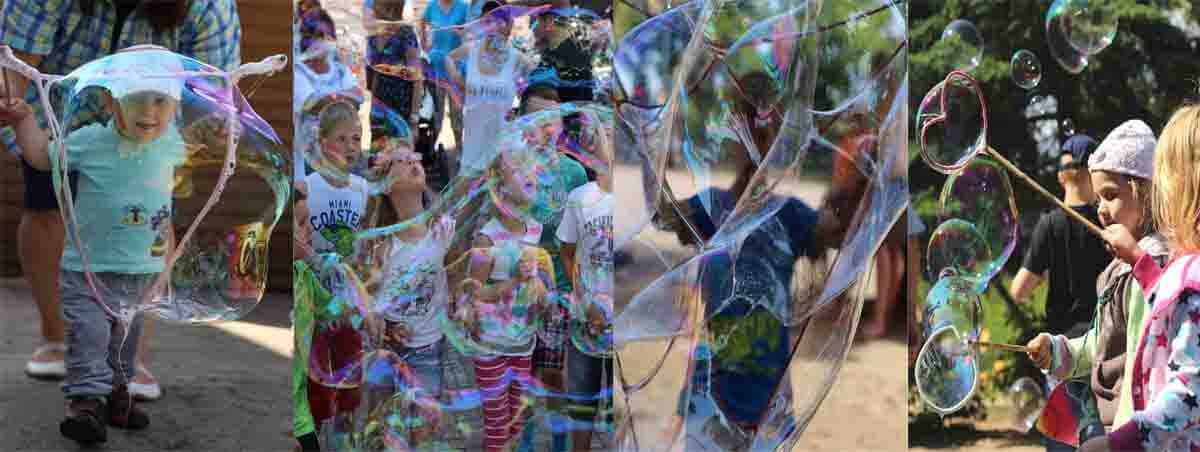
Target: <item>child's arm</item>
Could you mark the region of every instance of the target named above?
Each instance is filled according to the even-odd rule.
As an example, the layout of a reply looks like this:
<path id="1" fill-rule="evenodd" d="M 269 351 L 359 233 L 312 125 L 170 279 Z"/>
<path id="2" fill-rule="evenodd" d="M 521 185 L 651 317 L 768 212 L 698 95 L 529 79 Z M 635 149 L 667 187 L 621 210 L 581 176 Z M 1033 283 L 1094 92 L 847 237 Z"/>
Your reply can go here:
<path id="1" fill-rule="evenodd" d="M 444 60 L 444 65 L 451 81 L 455 87 L 462 91 L 465 87 L 464 75 L 460 73 L 456 63 L 467 56 L 470 48 L 471 47 L 463 45 L 449 53 Z"/>
<path id="2" fill-rule="evenodd" d="M 1030 348 L 1029 356 L 1035 365 L 1061 381 L 1086 375 L 1091 371 L 1094 358 L 1098 332 L 1097 326 L 1093 323 L 1093 328 L 1087 331 L 1084 336 L 1069 339 L 1062 335 L 1051 335 L 1047 333 L 1041 333 L 1026 345 Z"/>
<path id="3" fill-rule="evenodd" d="M 51 163 L 49 155 L 49 140 L 44 130 L 40 127 L 28 105 L 22 100 L 14 99 L 12 110 L 21 112 L 24 116 L 13 127 L 16 143 L 22 151 L 25 161 L 31 166 L 41 171 L 51 171 Z"/>
<path id="4" fill-rule="evenodd" d="M 411 113 L 410 118 L 404 118 L 411 121 L 410 128 L 410 136 L 416 133 L 417 120 L 421 107 L 424 94 L 424 75 L 420 72 L 420 79 L 413 81 L 413 94 L 411 97 Z M 422 62 L 420 52 L 417 48 L 411 48 L 407 50 L 407 66 L 410 68 L 422 68 Z"/>
<path id="5" fill-rule="evenodd" d="M 1168 369 L 1161 369 L 1165 374 L 1165 383 L 1152 400 L 1147 400 L 1147 407 L 1143 410 L 1135 412 L 1127 423 L 1114 429 L 1106 438 L 1109 447 L 1114 450 L 1164 450 L 1183 430 L 1192 426 L 1200 417 L 1197 399 L 1200 394 L 1200 347 L 1195 340 L 1200 333 L 1200 294 L 1190 293 L 1182 296 L 1174 308 L 1174 315 L 1168 329 L 1160 336 L 1152 335 L 1142 338 L 1147 347 L 1165 346 L 1168 351 Z"/>
<path id="6" fill-rule="evenodd" d="M 576 280 L 576 269 L 575 265 L 576 255 L 576 244 L 568 242 L 561 242 L 559 252 L 563 265 L 563 269 L 572 284 L 573 292 L 579 293 L 581 288 Z"/>

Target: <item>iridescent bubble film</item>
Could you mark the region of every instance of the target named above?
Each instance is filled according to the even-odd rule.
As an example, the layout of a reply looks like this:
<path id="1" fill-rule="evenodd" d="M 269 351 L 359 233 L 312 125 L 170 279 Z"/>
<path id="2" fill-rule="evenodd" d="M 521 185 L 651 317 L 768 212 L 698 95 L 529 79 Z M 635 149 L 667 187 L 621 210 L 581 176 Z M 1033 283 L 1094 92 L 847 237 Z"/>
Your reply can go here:
<path id="1" fill-rule="evenodd" d="M 336 35 L 312 42 L 298 86 L 311 86 L 296 104 L 298 154 L 306 161 L 294 183 L 305 192 L 297 234 L 297 310 L 293 315 L 298 362 L 303 370 L 307 406 L 295 415 L 312 424 L 324 450 L 523 450 L 607 449 L 613 442 L 613 196 L 614 114 L 607 102 L 612 53 L 609 20 L 588 9 L 510 6 L 470 10 L 462 22 L 434 19 L 423 33 L 418 23 L 426 12 L 403 2 L 376 0 L 370 6 L 348 1 L 325 1 Z"/>
<path id="2" fill-rule="evenodd" d="M 990 158 L 980 157 L 973 160 L 959 172 L 949 177 L 944 185 L 940 198 L 939 218 L 963 220 L 970 223 L 986 245 L 988 251 L 980 256 L 974 248 L 956 245 L 934 247 L 931 240 L 929 259 L 932 264 L 935 257 L 963 265 L 956 269 L 958 275 L 975 279 L 981 282 L 980 289 L 999 272 L 1012 254 L 1019 236 L 1017 211 L 1011 185 L 1005 169 Z M 933 237 L 949 239 L 951 234 L 939 235 L 939 231 L 945 232 L 940 224 Z M 931 275 L 939 274 L 943 269 L 931 268 Z M 956 256 L 944 253 L 963 253 Z M 971 238 L 963 243 L 973 243 Z"/>
<path id="3" fill-rule="evenodd" d="M 1042 76 L 1042 65 L 1036 54 L 1028 50 L 1022 49 L 1014 53 L 1010 62 L 1010 76 L 1016 85 L 1024 89 L 1033 89 L 1040 83 Z"/>
<path id="4" fill-rule="evenodd" d="M 923 97 L 916 114 L 916 127 L 915 132 L 921 147 L 921 155 L 925 162 L 935 170 L 947 174 L 960 170 L 974 157 L 986 149 L 987 124 L 986 107 L 979 87 L 973 78 L 964 73 L 955 71 L 949 74 L 945 80 L 932 88 Z"/>
<path id="5" fill-rule="evenodd" d="M 142 312 L 173 322 L 188 323 L 238 319 L 254 308 L 265 292 L 268 240 L 288 200 L 287 178 L 288 156 L 274 130 L 253 111 L 237 87 L 239 78 L 265 75 L 283 68 L 283 56 L 245 65 L 232 74 L 156 46 L 135 46 L 87 63 L 67 75 L 41 74 L 8 58 L 0 64 L 29 76 L 39 91 L 50 133 L 45 164 L 53 173 L 55 190 L 67 233 L 62 269 L 81 275 L 92 298 L 110 317 L 125 323 Z M 222 195 L 228 190 L 252 195 L 244 199 Z"/>
<path id="6" fill-rule="evenodd" d="M 962 19 L 956 19 L 948 24 L 943 31 L 941 37 L 941 45 L 949 47 L 956 59 L 952 63 L 952 68 L 959 70 L 970 71 L 980 64 L 984 50 L 984 42 L 981 34 L 972 22 Z"/>
<path id="7" fill-rule="evenodd" d="M 961 408 L 975 392 L 977 384 L 978 358 L 975 343 L 979 336 L 982 307 L 979 296 L 975 293 L 973 281 L 949 275 L 943 275 L 930 290 L 925 299 L 922 320 L 926 341 L 919 352 L 914 372 L 919 393 L 928 406 L 940 413 L 951 413 Z"/>
<path id="8" fill-rule="evenodd" d="M 1095 0 L 1063 0 L 1060 4 L 1062 17 L 1058 24 L 1065 38 L 1073 48 L 1085 55 L 1095 55 L 1112 43 L 1116 35 L 1118 23 L 1117 6 L 1116 2 Z"/>
<path id="9" fill-rule="evenodd" d="M 1073 9 L 1069 4 L 1072 0 L 1055 0 L 1047 11 L 1044 21 L 1044 33 L 1045 41 L 1053 57 L 1063 69 L 1072 74 L 1079 74 L 1088 66 L 1088 54 L 1077 49 L 1066 31 L 1073 26 L 1069 15 Z"/>
<path id="10" fill-rule="evenodd" d="M 613 337 L 616 362 L 617 450 L 768 450 L 792 448 L 828 393 L 850 348 L 864 295 L 865 269 L 907 204 L 906 24 L 902 7 L 888 2 L 694 2 L 675 5 L 622 2 L 641 17 L 617 33 L 620 39 L 614 53 L 615 173 L 623 183 L 615 187 L 622 206 L 615 229 L 618 279 Z"/>

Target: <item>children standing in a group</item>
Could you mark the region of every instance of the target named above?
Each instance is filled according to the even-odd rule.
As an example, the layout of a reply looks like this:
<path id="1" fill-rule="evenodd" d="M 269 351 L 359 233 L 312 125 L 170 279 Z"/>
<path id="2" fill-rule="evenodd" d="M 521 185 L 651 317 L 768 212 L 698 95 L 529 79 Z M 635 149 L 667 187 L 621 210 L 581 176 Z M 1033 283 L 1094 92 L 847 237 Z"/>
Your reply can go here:
<path id="1" fill-rule="evenodd" d="M 1147 304 L 1143 295 L 1143 289 L 1134 278 L 1132 265 L 1115 257 L 1096 280 L 1097 303 L 1091 330 L 1077 338 L 1042 333 L 1030 342 L 1030 355 L 1038 367 L 1046 369 L 1059 381 L 1090 375 L 1090 382 L 1100 408 L 1100 421 L 1107 425 L 1120 425 L 1128 421 L 1132 413 L 1131 383 L 1124 370 L 1134 361 L 1134 352 L 1141 337 Z M 1166 240 L 1154 231 L 1150 197 L 1154 189 L 1150 179 L 1153 172 L 1155 141 L 1153 134 L 1145 123 L 1134 120 L 1124 123 L 1109 134 L 1092 154 L 1087 164 L 1093 188 L 1099 201 L 1098 212 L 1103 227 L 1122 227 L 1131 232 L 1141 249 L 1164 265 L 1168 253 Z"/>
<path id="2" fill-rule="evenodd" d="M 1165 269 L 1159 266 L 1153 255 L 1139 248 L 1132 232 L 1122 224 L 1113 224 L 1105 229 L 1105 237 L 1117 256 L 1134 266 L 1132 271 L 1148 302 L 1141 323 L 1145 328 L 1135 347 L 1126 351 L 1133 354 L 1133 361 L 1127 365 L 1125 378 L 1129 380 L 1132 412 L 1127 422 L 1116 424 L 1110 434 L 1084 442 L 1079 450 L 1085 452 L 1104 450 L 1193 450 L 1200 446 L 1200 407 L 1195 400 L 1200 390 L 1200 352 L 1195 340 L 1200 330 L 1200 266 L 1194 265 L 1200 257 L 1200 177 L 1196 176 L 1200 168 L 1200 106 L 1182 107 L 1174 113 L 1159 138 L 1153 163 L 1152 207 L 1157 228 L 1164 233 L 1171 249 L 1171 259 Z"/>

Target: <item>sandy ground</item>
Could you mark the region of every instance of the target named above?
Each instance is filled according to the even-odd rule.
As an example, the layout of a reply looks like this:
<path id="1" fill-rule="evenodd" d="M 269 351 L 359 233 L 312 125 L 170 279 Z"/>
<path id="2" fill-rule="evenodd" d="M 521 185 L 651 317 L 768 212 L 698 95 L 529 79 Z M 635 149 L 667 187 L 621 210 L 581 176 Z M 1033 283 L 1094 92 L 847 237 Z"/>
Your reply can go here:
<path id="1" fill-rule="evenodd" d="M 151 417 L 151 426 L 145 431 L 132 433 L 110 428 L 107 444 L 96 449 L 83 449 L 59 435 L 58 427 L 65 405 L 59 382 L 35 380 L 24 375 L 24 366 L 40 337 L 37 312 L 27 287 L 22 280 L 0 280 L 0 376 L 0 449 L 23 451 L 64 451 L 87 450 L 118 451 L 289 451 L 294 443 L 291 439 L 290 365 L 291 339 L 288 317 L 290 299 L 276 294 L 270 295 L 243 321 L 197 326 L 170 325 L 155 321 L 152 326 L 152 371 L 163 385 L 163 399 L 142 405 Z"/>

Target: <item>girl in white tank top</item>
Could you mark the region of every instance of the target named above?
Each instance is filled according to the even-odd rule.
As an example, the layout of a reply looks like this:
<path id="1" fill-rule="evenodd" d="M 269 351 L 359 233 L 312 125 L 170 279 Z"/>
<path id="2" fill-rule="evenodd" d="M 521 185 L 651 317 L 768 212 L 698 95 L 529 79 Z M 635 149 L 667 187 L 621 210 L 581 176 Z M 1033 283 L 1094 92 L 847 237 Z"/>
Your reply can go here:
<path id="1" fill-rule="evenodd" d="M 517 54 L 514 48 L 505 41 L 503 64 L 494 74 L 485 74 L 480 71 L 481 62 L 480 57 L 481 49 L 489 40 L 498 38 L 489 38 L 471 45 L 466 74 L 465 86 L 463 148 L 460 163 L 462 169 L 481 170 L 494 156 L 499 133 L 506 122 L 506 117 L 517 95 L 515 73 Z"/>

